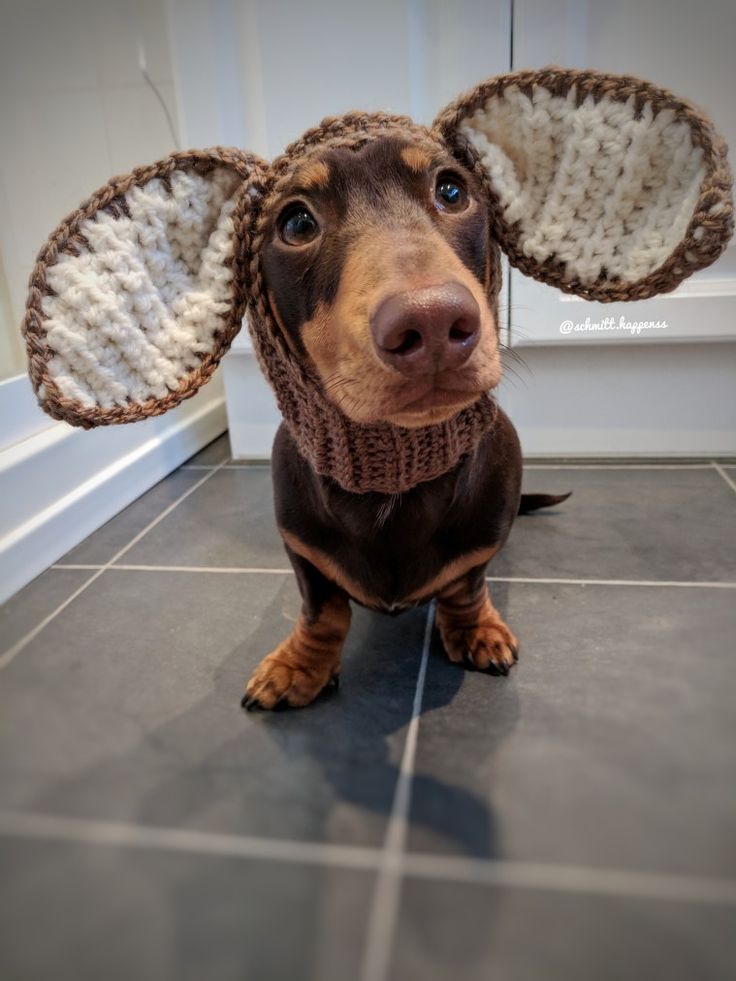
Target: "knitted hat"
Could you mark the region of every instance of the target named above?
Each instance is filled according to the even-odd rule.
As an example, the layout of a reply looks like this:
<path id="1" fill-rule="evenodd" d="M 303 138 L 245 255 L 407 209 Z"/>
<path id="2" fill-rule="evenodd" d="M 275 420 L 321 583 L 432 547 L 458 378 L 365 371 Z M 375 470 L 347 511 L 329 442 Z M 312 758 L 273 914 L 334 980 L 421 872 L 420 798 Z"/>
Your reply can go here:
<path id="1" fill-rule="evenodd" d="M 312 365 L 292 352 L 271 309 L 259 255 L 268 216 L 297 166 L 328 148 L 356 148 L 389 134 L 448 149 L 476 174 L 488 201 L 492 252 L 500 245 L 515 266 L 535 278 L 591 300 L 640 300 L 668 290 L 721 255 L 734 229 L 726 146 L 704 114 L 667 92 L 634 78 L 558 69 L 498 75 L 448 106 L 429 130 L 397 115 L 355 113 L 328 119 L 294 143 L 270 165 L 250 153 L 222 148 L 178 153 L 109 182 L 62 222 L 40 253 L 32 273 L 24 328 L 32 382 L 41 406 L 53 417 L 84 427 L 134 421 L 162 413 L 195 393 L 210 377 L 241 325 L 245 309 L 258 360 L 274 390 L 286 425 L 312 467 L 352 491 L 400 492 L 447 471 L 475 447 L 494 420 L 494 403 L 487 394 L 447 422 L 418 429 L 352 422 L 326 396 Z"/>

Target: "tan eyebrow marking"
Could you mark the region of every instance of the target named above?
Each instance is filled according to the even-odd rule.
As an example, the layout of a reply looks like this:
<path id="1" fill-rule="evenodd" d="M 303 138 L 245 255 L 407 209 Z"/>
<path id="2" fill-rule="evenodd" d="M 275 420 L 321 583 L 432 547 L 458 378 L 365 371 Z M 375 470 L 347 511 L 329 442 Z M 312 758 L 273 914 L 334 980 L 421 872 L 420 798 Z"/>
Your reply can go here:
<path id="1" fill-rule="evenodd" d="M 417 173 L 423 173 L 431 167 L 432 160 L 429 154 L 424 150 L 419 147 L 413 146 L 407 146 L 402 149 L 400 154 L 403 161 L 409 169 Z"/>
<path id="2" fill-rule="evenodd" d="M 330 179 L 330 170 L 327 164 L 323 161 L 318 160 L 308 164 L 298 173 L 297 178 L 298 183 L 306 190 L 313 189 L 323 189 L 328 186 Z"/>

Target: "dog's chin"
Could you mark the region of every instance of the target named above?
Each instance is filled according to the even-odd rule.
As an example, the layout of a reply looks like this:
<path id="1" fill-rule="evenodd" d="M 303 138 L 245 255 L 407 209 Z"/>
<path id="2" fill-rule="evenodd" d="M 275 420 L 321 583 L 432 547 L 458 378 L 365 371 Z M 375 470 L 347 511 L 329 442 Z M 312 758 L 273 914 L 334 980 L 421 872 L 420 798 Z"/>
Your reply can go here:
<path id="1" fill-rule="evenodd" d="M 448 421 L 460 412 L 474 403 L 484 393 L 480 392 L 465 393 L 442 391 L 435 390 L 408 405 L 389 413 L 384 414 L 382 421 L 407 429 L 415 429 L 438 424 Z"/>

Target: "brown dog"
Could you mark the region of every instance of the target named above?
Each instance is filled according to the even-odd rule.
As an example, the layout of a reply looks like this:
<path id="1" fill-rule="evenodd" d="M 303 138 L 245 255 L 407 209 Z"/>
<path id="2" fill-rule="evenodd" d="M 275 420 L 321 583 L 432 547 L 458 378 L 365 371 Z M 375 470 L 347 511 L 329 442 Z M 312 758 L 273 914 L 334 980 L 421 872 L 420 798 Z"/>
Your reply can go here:
<path id="1" fill-rule="evenodd" d="M 419 427 L 446 420 L 498 384 L 501 374 L 497 320 L 498 259 L 488 238 L 488 204 L 473 174 L 446 152 L 432 156 L 398 137 L 385 137 L 356 150 L 331 150 L 297 170 L 287 187 L 261 250 L 272 309 L 290 343 L 312 361 L 329 396 L 357 423 L 384 421 L 403 427 Z M 378 611 L 398 612 L 437 596 L 437 623 L 450 660 L 505 676 L 517 658 L 517 640 L 490 601 L 485 579 L 486 564 L 505 542 L 520 503 L 521 455 L 515 429 L 499 409 L 497 421 L 473 454 L 451 471 L 399 495 L 347 493 L 334 480 L 318 475 L 300 455 L 285 426 L 280 427 L 274 444 L 273 473 L 277 521 L 302 594 L 304 608 L 294 631 L 262 662 L 248 683 L 243 706 L 306 705 L 339 676 L 341 651 L 350 623 L 350 599 Z"/>
<path id="2" fill-rule="evenodd" d="M 350 598 L 373 609 L 395 612 L 437 597 L 437 624 L 450 660 L 505 675 L 517 659 L 517 641 L 490 601 L 484 578 L 485 565 L 503 545 L 520 506 L 521 457 L 516 431 L 488 394 L 501 379 L 497 305 L 501 249 L 521 272 L 591 301 L 641 300 L 668 290 L 721 255 L 733 231 L 733 208 L 725 144 L 702 113 L 670 93 L 633 77 L 552 68 L 511 73 L 485 81 L 441 112 L 430 129 L 384 113 L 351 113 L 311 129 L 270 164 L 245 151 L 225 148 L 179 153 L 110 181 L 59 225 L 40 254 L 31 279 L 25 327 L 33 385 L 46 412 L 84 427 L 134 421 L 169 410 L 206 383 L 241 326 L 246 305 L 253 345 L 285 418 L 274 445 L 273 470 L 277 520 L 303 597 L 303 611 L 294 632 L 265 658 L 247 685 L 244 706 L 306 705 L 339 676 L 341 650 L 350 623 Z M 521 501 L 522 511 L 564 500 L 536 494 Z"/>

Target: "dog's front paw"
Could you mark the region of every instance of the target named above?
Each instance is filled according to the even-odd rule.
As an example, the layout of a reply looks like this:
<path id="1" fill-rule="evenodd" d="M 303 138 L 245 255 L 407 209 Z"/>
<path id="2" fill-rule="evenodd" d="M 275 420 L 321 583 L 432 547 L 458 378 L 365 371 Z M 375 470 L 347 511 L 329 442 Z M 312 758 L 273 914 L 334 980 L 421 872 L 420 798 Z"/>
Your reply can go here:
<path id="1" fill-rule="evenodd" d="M 441 636 L 445 650 L 450 660 L 455 663 L 463 663 L 478 670 L 507 675 L 518 659 L 518 642 L 514 635 L 501 619 L 489 619 L 477 624 L 467 626 L 438 622 Z"/>
<path id="2" fill-rule="evenodd" d="M 339 663 L 321 663 L 317 665 L 302 662 L 287 648 L 282 646 L 262 660 L 249 680 L 241 704 L 246 709 L 260 708 L 270 710 L 282 705 L 297 707 L 307 706 L 328 686 L 337 687 L 339 682 Z"/>

